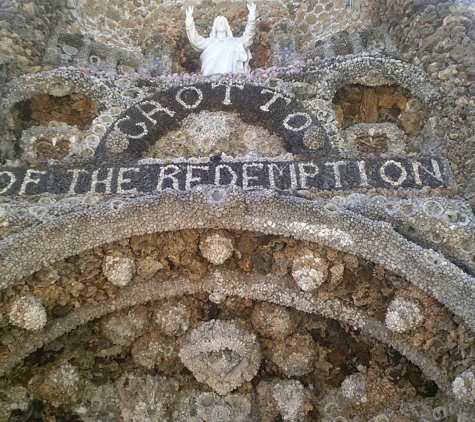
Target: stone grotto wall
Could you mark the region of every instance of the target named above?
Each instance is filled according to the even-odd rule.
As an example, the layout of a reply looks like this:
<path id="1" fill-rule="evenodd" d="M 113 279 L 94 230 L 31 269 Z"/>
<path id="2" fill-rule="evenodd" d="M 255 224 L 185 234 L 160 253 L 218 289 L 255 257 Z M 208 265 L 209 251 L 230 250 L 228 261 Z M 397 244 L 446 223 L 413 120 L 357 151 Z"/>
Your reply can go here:
<path id="1" fill-rule="evenodd" d="M 257 1 L 259 16 L 249 75 L 200 75 L 199 57 L 187 42 L 183 19 L 190 2 L 168 1 L 11 0 L 0 3 L 0 422 L 40 421 L 209 422 L 259 421 L 388 422 L 475 421 L 475 50 L 475 7 L 472 1 Z M 205 36 L 218 13 L 228 17 L 235 37 L 243 32 L 248 12 L 243 1 L 205 0 L 193 3 L 196 27 Z"/>

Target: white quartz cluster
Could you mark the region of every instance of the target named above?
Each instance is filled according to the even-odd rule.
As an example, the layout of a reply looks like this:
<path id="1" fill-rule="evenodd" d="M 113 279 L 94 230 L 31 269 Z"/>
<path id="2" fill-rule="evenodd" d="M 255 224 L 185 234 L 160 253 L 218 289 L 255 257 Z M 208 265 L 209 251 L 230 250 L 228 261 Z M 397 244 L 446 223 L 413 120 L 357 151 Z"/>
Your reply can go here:
<path id="1" fill-rule="evenodd" d="M 47 317 L 45 309 L 40 299 L 31 295 L 27 295 L 19 298 L 14 301 L 9 314 L 10 323 L 21 328 L 31 331 L 37 331 L 42 329 L 45 325 L 47 321 Z"/>
<path id="2" fill-rule="evenodd" d="M 198 381 L 205 383 L 220 395 L 225 395 L 255 376 L 259 368 L 262 357 L 259 344 L 255 335 L 240 325 L 232 321 L 211 320 L 190 332 L 184 344 L 180 350 L 179 355 L 182 362 L 193 374 Z"/>
<path id="3" fill-rule="evenodd" d="M 422 310 L 418 304 L 411 300 L 406 299 L 402 297 L 397 297 L 389 304 L 385 322 L 389 330 L 398 333 L 409 331 L 415 328 L 421 324 L 423 320 Z"/>
<path id="4" fill-rule="evenodd" d="M 459 400 L 465 402 L 471 403 L 475 403 L 475 367 L 472 367 L 456 377 L 452 384 L 452 389 L 455 397 Z"/>
<path id="5" fill-rule="evenodd" d="M 218 265 L 222 264 L 231 257 L 234 251 L 234 246 L 232 240 L 224 235 L 220 233 L 214 233 L 205 237 L 200 243 L 200 249 L 204 257 L 213 264 Z"/>
<path id="6" fill-rule="evenodd" d="M 294 260 L 292 270 L 292 276 L 300 288 L 304 291 L 312 291 L 318 288 L 325 280 L 328 274 L 328 270 L 322 258 L 310 251 L 306 251 L 305 254 Z"/>
<path id="7" fill-rule="evenodd" d="M 298 421 L 299 414 L 304 413 L 305 395 L 305 390 L 303 386 L 299 381 L 293 380 L 284 380 L 277 383 L 273 388 L 273 398 L 275 401 L 284 421 Z"/>
<path id="8" fill-rule="evenodd" d="M 344 380 L 341 385 L 341 394 L 347 399 L 356 404 L 366 403 L 368 399 L 367 400 L 366 391 L 367 383 L 364 375 L 360 373 L 356 373 L 351 375 Z"/>
<path id="9" fill-rule="evenodd" d="M 104 274 L 108 280 L 113 284 L 117 286 L 124 286 L 130 283 L 134 274 L 135 270 L 135 264 L 134 260 L 128 257 L 114 254 L 106 255 L 103 266 L 103 270 Z"/>

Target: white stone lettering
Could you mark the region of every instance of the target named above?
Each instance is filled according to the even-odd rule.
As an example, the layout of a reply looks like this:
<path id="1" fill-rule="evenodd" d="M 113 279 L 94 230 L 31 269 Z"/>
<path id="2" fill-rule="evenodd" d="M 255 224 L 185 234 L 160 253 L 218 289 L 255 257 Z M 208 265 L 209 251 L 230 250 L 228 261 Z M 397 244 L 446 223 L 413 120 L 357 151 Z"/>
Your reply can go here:
<path id="1" fill-rule="evenodd" d="M 176 177 L 181 171 L 181 170 L 178 166 L 174 165 L 168 165 L 166 166 L 165 166 L 160 169 L 160 173 L 157 184 L 157 190 L 163 190 L 163 185 L 165 180 L 168 179 L 171 181 L 174 190 L 179 190 L 179 181 L 177 177 Z M 168 170 L 171 170 L 171 173 L 166 174 Z"/>
<path id="2" fill-rule="evenodd" d="M 197 185 L 202 183 L 202 178 L 201 176 L 195 177 L 193 174 L 194 170 L 203 171 L 209 171 L 209 166 L 199 166 L 189 165 L 186 170 L 185 187 L 186 191 L 190 190 L 193 186 L 192 185 L 193 181 Z"/>
<path id="3" fill-rule="evenodd" d="M 217 82 L 213 82 L 211 86 L 212 86 L 212 90 L 213 89 L 220 86 L 225 86 L 225 98 L 222 103 L 222 104 L 226 105 L 230 105 L 232 104 L 230 96 L 231 90 L 234 87 L 239 89 L 242 91 L 245 85 L 241 84 L 224 84 L 220 82 L 216 83 Z"/>
<path id="4" fill-rule="evenodd" d="M 307 180 L 307 179 L 311 177 L 315 177 L 319 172 L 319 169 L 315 164 L 311 163 L 298 163 L 299 175 L 300 188 L 303 189 L 308 189 Z M 310 172 L 309 172 L 305 169 L 308 168 L 314 170 Z"/>
<path id="5" fill-rule="evenodd" d="M 79 174 L 83 173 L 83 174 L 87 173 L 87 170 L 83 169 L 74 169 L 72 170 L 68 170 L 67 172 L 72 174 L 73 175 L 70 187 L 69 186 L 68 194 L 74 194 L 76 193 L 75 190 L 78 180 L 79 176 Z"/>
<path id="6" fill-rule="evenodd" d="M 361 181 L 359 186 L 361 187 L 365 187 L 369 186 L 368 182 L 367 173 L 366 175 L 365 161 L 358 161 L 357 163 L 359 171 Z"/>
<path id="7" fill-rule="evenodd" d="M 192 109 L 197 108 L 202 101 L 203 99 L 203 95 L 202 91 L 192 86 L 188 86 L 190 87 L 185 87 L 181 89 L 177 92 L 176 97 L 177 102 L 181 104 L 184 108 L 188 109 Z M 197 93 L 198 97 L 196 101 L 192 104 L 188 104 L 183 101 L 181 97 L 184 92 L 186 92 L 187 91 L 194 91 Z"/>
<path id="8" fill-rule="evenodd" d="M 189 191 L 199 185 L 213 184 L 218 188 L 225 188 L 240 185 L 245 190 L 264 188 L 275 190 L 302 190 L 316 188 L 336 189 L 341 188 L 349 189 L 385 186 L 399 186 L 418 187 L 426 185 L 443 186 L 447 182 L 442 161 L 437 158 L 405 159 L 375 159 L 375 158 L 329 162 L 317 160 L 300 161 L 263 161 L 259 162 L 239 161 L 220 163 L 206 163 L 192 162 L 168 164 L 147 163 L 145 168 L 157 177 L 155 190 L 169 189 Z M 19 195 L 28 195 L 50 191 L 53 186 L 46 182 L 49 172 L 56 175 L 56 179 L 65 181 L 64 192 L 74 195 L 85 190 L 90 194 L 99 193 L 135 194 L 143 189 L 141 175 L 142 164 L 140 162 L 129 167 L 113 167 L 104 163 L 101 168 L 96 169 L 53 167 L 49 169 L 24 169 L 25 174 L 20 177 L 16 172 L 0 169 L 0 195 L 12 194 L 12 190 Z M 376 175 L 371 171 L 376 166 Z M 84 187 L 85 182 L 90 186 Z"/>
<path id="9" fill-rule="evenodd" d="M 251 164 L 245 164 L 244 163 L 242 172 L 243 178 L 242 185 L 243 183 L 243 190 L 247 190 L 255 187 L 257 186 L 249 186 L 249 181 L 258 180 L 258 176 L 251 176 L 247 173 L 249 168 L 254 168 L 261 169 L 264 167 L 262 163 L 253 163 Z"/>
<path id="10" fill-rule="evenodd" d="M 97 191 L 97 185 L 102 184 L 105 186 L 105 194 L 110 194 L 112 193 L 111 188 L 111 184 L 113 173 L 114 168 L 107 168 L 107 174 L 105 178 L 105 179 L 100 180 L 99 181 L 98 176 L 100 169 L 96 170 L 92 173 L 91 180 L 91 185 L 90 189 L 88 193 L 96 193 Z"/>
<path id="11" fill-rule="evenodd" d="M 146 126 L 144 122 L 142 122 L 134 123 L 135 126 L 138 126 L 142 128 L 142 132 L 140 134 L 136 135 L 132 135 L 125 132 L 121 129 L 120 130 L 119 124 L 123 122 L 131 120 L 130 116 L 125 116 L 125 117 L 116 121 L 115 126 L 115 130 L 116 130 L 122 133 L 129 138 L 136 139 L 140 139 L 147 135 L 148 131 Z"/>
<path id="12" fill-rule="evenodd" d="M 341 188 L 342 186 L 341 181 L 340 166 L 345 165 L 348 163 L 345 161 L 336 161 L 338 162 L 325 163 L 325 166 L 328 166 L 333 168 L 334 175 L 335 179 L 335 187 L 337 188 Z"/>
<path id="13" fill-rule="evenodd" d="M 122 188 L 122 184 L 125 183 L 135 183 L 128 177 L 124 177 L 124 173 L 129 172 L 134 172 L 139 173 L 140 171 L 138 168 L 134 167 L 130 167 L 128 168 L 120 168 L 118 173 L 117 184 L 117 193 L 122 194 L 137 193 L 137 189 L 136 188 L 126 189 Z"/>
<path id="14" fill-rule="evenodd" d="M 281 169 L 276 163 L 269 163 L 268 166 L 269 181 L 269 185 L 271 189 L 276 189 L 274 169 L 277 171 L 279 177 L 282 177 L 284 175 L 284 171 L 287 165 L 289 170 L 291 183 L 291 189 L 297 189 L 297 184 L 295 168 L 294 169 L 293 163 L 285 163 Z"/>
<path id="15" fill-rule="evenodd" d="M 269 93 L 273 94 L 273 97 L 265 104 L 259 107 L 262 111 L 269 112 L 269 107 L 276 102 L 277 99 L 282 99 L 286 102 L 287 106 L 291 101 L 291 99 L 277 92 L 271 90 L 265 89 L 261 90 L 261 94 L 265 93 Z"/>
<path id="16" fill-rule="evenodd" d="M 413 161 L 412 164 L 413 169 L 414 173 L 415 182 L 418 186 L 419 185 L 423 184 L 420 178 L 420 169 L 421 169 L 431 176 L 443 183 L 443 178 L 437 160 L 431 158 L 432 170 L 431 172 L 427 167 L 423 167 L 421 163 L 417 161 Z"/>
<path id="17" fill-rule="evenodd" d="M 406 180 L 407 176 L 407 172 L 403 165 L 399 162 L 397 162 L 393 160 L 389 160 L 383 164 L 380 168 L 380 174 L 382 179 L 393 186 L 399 186 Z M 397 180 L 393 180 L 386 174 L 386 170 L 388 166 L 389 166 L 392 165 L 398 168 L 399 168 L 401 174 Z"/>
<path id="18" fill-rule="evenodd" d="M 152 116 L 157 113 L 161 111 L 166 113 L 167 114 L 171 117 L 173 117 L 175 113 L 167 108 L 162 106 L 161 104 L 155 101 L 151 100 L 147 101 L 143 101 L 138 105 L 136 107 L 143 115 L 145 117 L 149 120 L 154 124 L 156 124 L 158 120 L 153 119 Z M 152 105 L 154 108 L 148 112 L 144 110 L 143 109 L 142 107 L 146 105 Z"/>
<path id="19" fill-rule="evenodd" d="M 303 130 L 307 128 L 311 125 L 312 121 L 311 116 L 307 113 L 299 112 L 297 113 L 292 113 L 290 114 L 284 119 L 283 124 L 286 129 L 296 132 Z M 306 119 L 304 123 L 297 127 L 295 127 L 289 124 L 290 120 L 298 116 L 302 116 Z"/>
<path id="20" fill-rule="evenodd" d="M 230 166 L 223 164 L 216 166 L 215 171 L 215 185 L 218 186 L 235 186 L 237 181 L 237 174 Z M 222 170 L 226 170 L 230 175 L 231 177 L 231 181 L 229 184 L 225 185 L 221 184 Z"/>
<path id="21" fill-rule="evenodd" d="M 27 186 L 30 184 L 36 184 L 40 182 L 40 177 L 36 177 L 34 176 L 42 175 L 46 174 L 46 171 L 41 171 L 37 170 L 29 169 L 26 173 L 22 184 L 19 191 L 18 195 L 24 195 L 26 191 Z"/>
<path id="22" fill-rule="evenodd" d="M 4 171 L 0 172 L 0 177 L 4 175 L 6 175 L 9 177 L 9 181 L 6 187 L 1 190 L 0 193 L 0 194 L 4 194 L 5 193 L 12 187 L 16 180 L 16 176 L 11 172 L 7 171 Z"/>

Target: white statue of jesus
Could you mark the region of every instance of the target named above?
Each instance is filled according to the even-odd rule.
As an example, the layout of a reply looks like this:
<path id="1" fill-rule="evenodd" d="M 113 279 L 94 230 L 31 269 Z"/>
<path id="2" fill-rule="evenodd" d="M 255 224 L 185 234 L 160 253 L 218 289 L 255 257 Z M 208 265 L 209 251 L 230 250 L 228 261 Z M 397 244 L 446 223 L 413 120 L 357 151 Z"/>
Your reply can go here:
<path id="1" fill-rule="evenodd" d="M 251 58 L 251 54 L 249 50 L 255 34 L 256 22 L 256 6 L 253 2 L 247 5 L 249 12 L 248 20 L 244 34 L 240 37 L 234 38 L 228 22 L 226 18 L 222 16 L 218 16 L 215 20 L 209 38 L 201 37 L 196 30 L 193 18 L 193 6 L 186 9 L 186 30 L 188 38 L 193 48 L 197 51 L 202 53 L 200 57 L 201 61 L 201 70 L 203 75 L 210 75 L 219 73 L 246 74 L 250 72 L 249 62 Z"/>

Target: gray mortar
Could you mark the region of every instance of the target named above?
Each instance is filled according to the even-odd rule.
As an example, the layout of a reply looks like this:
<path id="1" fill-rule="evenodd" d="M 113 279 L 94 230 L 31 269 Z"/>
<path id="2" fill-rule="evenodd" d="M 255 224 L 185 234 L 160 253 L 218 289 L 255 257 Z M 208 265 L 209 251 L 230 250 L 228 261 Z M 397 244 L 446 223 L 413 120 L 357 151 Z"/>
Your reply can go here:
<path id="1" fill-rule="evenodd" d="M 222 228 L 257 231 L 269 234 L 284 235 L 319 243 L 335 249 L 358 255 L 402 276 L 444 304 L 463 319 L 475 331 L 475 317 L 472 310 L 475 306 L 475 280 L 436 252 L 416 245 L 395 232 L 388 223 L 372 220 L 339 207 L 333 202 L 327 203 L 282 196 L 269 191 L 245 192 L 239 189 L 227 190 L 214 187 L 201 187 L 189 193 L 166 191 L 156 195 L 136 198 L 116 198 L 81 212 L 75 212 L 12 235 L 0 242 L 0 267 L 3 277 L 0 287 L 5 288 L 21 278 L 38 270 L 45 265 L 103 244 L 146 233 L 202 228 Z"/>
<path id="2" fill-rule="evenodd" d="M 236 296 L 243 298 L 268 302 L 294 308 L 307 313 L 314 313 L 343 322 L 374 337 L 397 350 L 421 369 L 427 377 L 436 382 L 441 390 L 451 396 L 451 385 L 447 376 L 435 362 L 410 345 L 399 339 L 380 322 L 356 308 L 337 299 L 323 300 L 310 293 L 297 290 L 290 286 L 295 285 L 290 277 L 282 277 L 254 274 L 250 277 L 244 273 L 230 272 L 217 272 L 200 280 L 190 283 L 186 277 L 176 278 L 163 282 L 152 280 L 130 286 L 122 289 L 116 299 L 96 306 L 86 306 L 62 318 L 57 319 L 49 323 L 41 334 L 28 334 L 6 360 L 0 363 L 0 373 L 6 374 L 30 354 L 44 345 L 90 321 L 116 311 L 136 305 L 167 298 L 179 297 L 185 294 L 193 295 L 201 293 L 221 292 L 228 296 Z"/>

